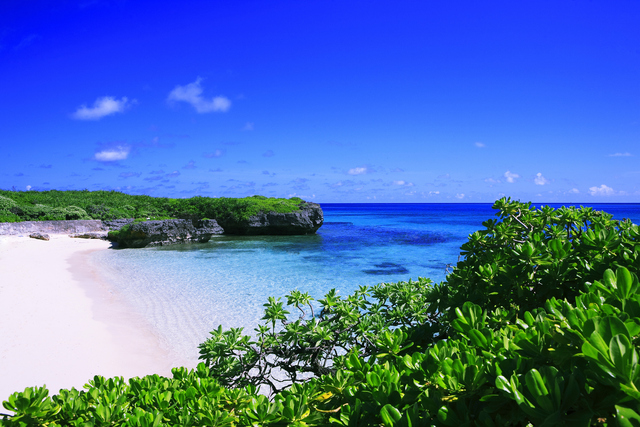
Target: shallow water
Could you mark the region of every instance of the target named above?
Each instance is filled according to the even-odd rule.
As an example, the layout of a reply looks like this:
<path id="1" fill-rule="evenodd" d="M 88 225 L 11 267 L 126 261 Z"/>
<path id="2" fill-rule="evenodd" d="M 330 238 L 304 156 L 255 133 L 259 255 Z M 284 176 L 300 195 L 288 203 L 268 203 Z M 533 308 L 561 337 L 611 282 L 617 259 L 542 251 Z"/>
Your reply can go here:
<path id="1" fill-rule="evenodd" d="M 481 222 L 495 216 L 490 204 L 322 204 L 326 221 L 315 236 L 217 236 L 207 243 L 152 248 L 99 251 L 92 255 L 92 262 L 99 267 L 105 277 L 155 328 L 168 347 L 181 357 L 191 360 L 197 359 L 197 345 L 207 338 L 208 332 L 220 325 L 224 327 L 243 327 L 248 334 L 255 328 L 262 316 L 263 305 L 269 296 L 284 297 L 290 290 L 297 289 L 319 298 L 334 287 L 345 297 L 360 286 L 427 277 L 437 282 L 444 280 L 447 265 L 457 263 L 460 248 L 471 232 L 482 228 Z M 615 218 L 629 218 L 640 224 L 640 205 L 612 205 L 592 205 L 613 214 Z"/>

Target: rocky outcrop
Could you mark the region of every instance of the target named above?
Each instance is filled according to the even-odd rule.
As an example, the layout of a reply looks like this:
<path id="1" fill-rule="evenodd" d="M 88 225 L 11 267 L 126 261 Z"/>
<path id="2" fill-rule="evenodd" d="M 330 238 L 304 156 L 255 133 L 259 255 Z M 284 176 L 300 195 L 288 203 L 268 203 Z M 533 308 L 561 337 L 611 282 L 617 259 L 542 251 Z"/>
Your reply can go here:
<path id="1" fill-rule="evenodd" d="M 93 239 L 98 239 L 107 240 L 107 232 L 88 232 L 86 233 L 82 233 L 70 234 L 69 237 L 72 238 Z"/>
<path id="2" fill-rule="evenodd" d="M 59 221 L 29 221 L 10 223 L 0 223 L 0 235 L 15 235 L 35 233 L 62 234 L 67 234 L 105 231 L 109 230 L 105 226 L 101 220 L 61 220 Z"/>
<path id="3" fill-rule="evenodd" d="M 202 220 L 180 219 L 136 222 L 132 219 L 122 219 L 105 221 L 95 220 L 45 221 L 32 221 L 13 223 L 0 223 L 0 235 L 15 235 L 35 233 L 64 234 L 79 238 L 103 238 L 110 231 L 107 239 L 118 243 L 120 248 L 136 248 L 195 242 L 203 243 L 209 241 L 211 236 L 220 234 L 239 235 L 302 235 L 315 233 L 323 223 L 323 213 L 319 204 L 304 202 L 299 211 L 287 213 L 262 212 L 245 220 L 224 219 L 212 220 Z"/>
<path id="4" fill-rule="evenodd" d="M 298 211 L 288 213 L 266 212 L 262 212 L 249 218 L 248 220 L 218 219 L 219 224 L 224 230 L 224 234 L 243 235 L 302 235 L 315 233 L 323 224 L 323 213 L 319 204 L 305 202 Z"/>
<path id="5" fill-rule="evenodd" d="M 48 241 L 50 240 L 50 236 L 48 234 L 42 233 L 32 233 L 28 236 L 31 238 L 41 240 Z"/>
<path id="6" fill-rule="evenodd" d="M 153 246 L 161 246 L 182 243 L 207 243 L 213 235 L 223 234 L 224 231 L 215 220 L 192 220 L 177 219 L 173 220 L 157 220 L 133 223 L 117 231 L 109 232 L 108 239 L 118 243 L 119 248 L 139 248 Z"/>
<path id="7" fill-rule="evenodd" d="M 102 221 L 105 227 L 109 230 L 118 230 L 125 226 L 134 222 L 134 218 L 125 218 L 127 219 L 122 219 L 106 220 Z"/>

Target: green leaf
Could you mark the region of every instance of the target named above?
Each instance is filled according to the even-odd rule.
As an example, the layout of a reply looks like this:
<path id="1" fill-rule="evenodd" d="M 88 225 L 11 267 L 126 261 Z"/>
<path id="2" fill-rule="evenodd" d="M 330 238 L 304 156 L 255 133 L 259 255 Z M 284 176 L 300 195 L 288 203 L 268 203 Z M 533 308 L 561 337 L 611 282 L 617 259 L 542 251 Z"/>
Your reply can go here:
<path id="1" fill-rule="evenodd" d="M 633 283 L 633 279 L 631 274 L 628 269 L 623 267 L 619 267 L 616 271 L 616 276 L 617 286 L 621 299 L 628 299 L 631 294 L 632 287 Z"/>
<path id="2" fill-rule="evenodd" d="M 472 343 L 482 349 L 488 349 L 488 342 L 487 338 L 478 330 L 476 329 L 472 329 L 468 331 L 468 336 Z"/>
<path id="3" fill-rule="evenodd" d="M 509 381 L 503 376 L 498 376 L 496 379 L 495 383 L 497 388 L 511 395 L 512 393 L 511 385 Z"/>
<path id="4" fill-rule="evenodd" d="M 368 372 L 366 375 L 366 379 L 368 384 L 375 388 L 379 387 L 381 383 L 380 377 L 374 372 Z"/>
<path id="5" fill-rule="evenodd" d="M 543 396 L 547 396 L 549 393 L 540 374 L 536 369 L 531 369 L 525 376 L 525 381 L 528 389 L 535 398 L 539 398 Z"/>
<path id="6" fill-rule="evenodd" d="M 616 415 L 616 419 L 618 423 L 621 427 L 640 427 L 640 416 L 637 412 L 632 409 L 625 407 L 615 405 Z"/>
<path id="7" fill-rule="evenodd" d="M 385 426 L 392 426 L 398 421 L 402 418 L 402 415 L 398 409 L 390 404 L 386 404 L 386 405 L 382 407 L 380 411 L 380 415 L 382 419 Z"/>
<path id="8" fill-rule="evenodd" d="M 634 350 L 631 344 L 625 335 L 619 334 L 611 339 L 609 346 L 609 354 L 611 359 L 618 374 L 624 378 L 624 380 L 628 382 L 631 378 L 631 357 Z"/>

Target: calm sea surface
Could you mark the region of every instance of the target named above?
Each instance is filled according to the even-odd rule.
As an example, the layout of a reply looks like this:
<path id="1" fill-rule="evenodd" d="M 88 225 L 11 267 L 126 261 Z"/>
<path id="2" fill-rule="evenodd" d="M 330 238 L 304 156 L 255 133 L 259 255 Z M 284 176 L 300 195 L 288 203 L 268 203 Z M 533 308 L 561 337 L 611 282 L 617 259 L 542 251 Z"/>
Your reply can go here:
<path id="1" fill-rule="evenodd" d="M 283 297 L 292 289 L 306 291 L 318 299 L 334 287 L 345 297 L 360 286 L 427 277 L 437 282 L 444 280 L 447 263 L 456 265 L 459 249 L 471 232 L 482 228 L 481 223 L 495 215 L 490 204 L 322 204 L 325 222 L 316 235 L 304 236 L 258 236 L 252 237 L 216 236 L 209 243 L 155 248 L 99 251 L 93 254 L 91 261 L 124 298 L 155 327 L 167 346 L 182 358 L 197 360 L 197 345 L 207 338 L 208 332 L 219 325 L 226 327 L 244 327 L 246 332 L 252 332 L 262 316 L 263 305 L 269 296 Z M 629 218 L 636 224 L 640 223 L 640 204 L 595 204 L 590 206 L 613 214 L 616 219 Z"/>

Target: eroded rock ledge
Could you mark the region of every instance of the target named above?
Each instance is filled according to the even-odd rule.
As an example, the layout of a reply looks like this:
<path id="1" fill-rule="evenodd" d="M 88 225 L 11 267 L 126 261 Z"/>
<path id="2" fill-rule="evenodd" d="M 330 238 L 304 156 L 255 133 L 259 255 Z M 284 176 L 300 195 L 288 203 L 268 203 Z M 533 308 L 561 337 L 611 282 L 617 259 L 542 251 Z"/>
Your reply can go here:
<path id="1" fill-rule="evenodd" d="M 305 202 L 299 211 L 287 213 L 267 212 L 252 216 L 247 220 L 239 221 L 231 219 L 218 218 L 218 222 L 224 230 L 225 234 L 242 235 L 298 235 L 313 234 L 323 225 L 323 212 L 319 204 L 313 203 Z"/>
<path id="2" fill-rule="evenodd" d="M 156 220 L 132 223 L 118 231 L 110 233 L 108 236 L 109 240 L 117 242 L 120 248 L 138 248 L 154 246 L 160 246 L 184 243 L 207 243 L 213 235 L 221 234 L 225 233 L 215 220 L 193 220 L 175 219 L 173 220 Z"/>
<path id="3" fill-rule="evenodd" d="M 104 232 L 108 231 L 107 226 L 100 220 L 70 220 L 64 221 L 61 220 L 57 221 L 29 221 L 10 223 L 0 223 L 0 235 L 15 235 L 35 233 L 62 234 L 68 234 L 94 232 Z"/>
<path id="4" fill-rule="evenodd" d="M 247 220 L 235 220 L 230 218 L 215 220 L 201 220 L 179 219 L 137 222 L 132 219 L 120 219 L 111 221 L 89 220 L 54 221 L 33 221 L 14 223 L 0 223 L 0 235 L 10 235 L 36 233 L 65 234 L 81 237 L 94 233 L 104 235 L 108 231 L 117 231 L 109 234 L 108 239 L 117 243 L 120 248 L 136 248 L 184 243 L 206 243 L 212 236 L 221 234 L 238 235 L 302 235 L 315 233 L 323 224 L 323 213 L 319 204 L 305 202 L 299 211 L 288 213 L 266 212 L 252 216 Z"/>

